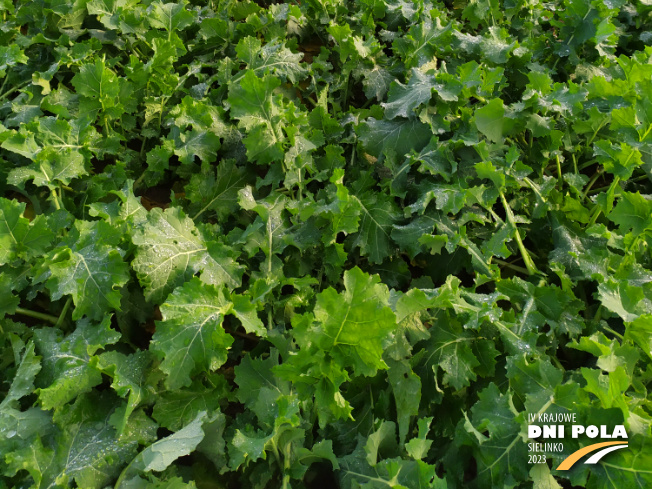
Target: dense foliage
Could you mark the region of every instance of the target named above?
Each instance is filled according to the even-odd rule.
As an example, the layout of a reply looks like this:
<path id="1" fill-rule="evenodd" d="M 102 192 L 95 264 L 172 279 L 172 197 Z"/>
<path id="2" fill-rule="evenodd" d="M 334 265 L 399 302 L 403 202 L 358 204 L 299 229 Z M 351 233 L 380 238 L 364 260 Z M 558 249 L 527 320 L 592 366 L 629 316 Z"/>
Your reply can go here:
<path id="1" fill-rule="evenodd" d="M 0 0 L 0 396 L 0 488 L 10 488 L 389 488 L 627 488 L 652 486 L 652 256 L 652 3 L 648 0 L 471 0 L 303 0 L 286 3 L 222 0 L 164 3 L 159 0 Z M 567 473 L 554 470 L 561 460 L 592 439 L 565 440 L 563 453 L 549 454 L 546 463 L 528 463 L 527 415 L 539 413 L 575 413 L 581 424 L 625 424 L 630 444 L 596 465 L 578 464 Z"/>

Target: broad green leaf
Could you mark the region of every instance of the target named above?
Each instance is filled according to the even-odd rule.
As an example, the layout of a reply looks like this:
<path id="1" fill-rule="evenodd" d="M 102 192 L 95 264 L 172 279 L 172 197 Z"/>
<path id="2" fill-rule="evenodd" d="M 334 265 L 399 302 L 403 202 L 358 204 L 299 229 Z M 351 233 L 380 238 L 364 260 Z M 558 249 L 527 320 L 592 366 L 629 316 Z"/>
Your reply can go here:
<path id="1" fill-rule="evenodd" d="M 136 476 L 121 483 L 118 489 L 196 489 L 195 481 L 186 482 L 180 477 L 175 477 L 162 480 L 157 478 L 151 474 L 148 474 L 146 479 L 141 476 Z"/>
<path id="2" fill-rule="evenodd" d="M 18 64 L 26 64 L 29 59 L 24 52 L 17 44 L 12 44 L 8 46 L 0 46 L 0 78 L 4 78 L 8 69 Z"/>
<path id="3" fill-rule="evenodd" d="M 624 192 L 618 203 L 608 217 L 612 221 L 618 225 L 621 232 L 628 232 L 630 229 L 636 237 L 652 226 L 652 201 L 647 199 L 639 193 L 634 194 L 629 192 Z"/>
<path id="4" fill-rule="evenodd" d="M 553 241 L 555 248 L 549 256 L 550 262 L 562 265 L 571 278 L 592 278 L 608 276 L 607 267 L 609 259 L 609 253 L 606 247 L 606 239 L 590 236 L 580 230 L 573 224 L 560 220 L 557 215 L 553 215 L 551 220 L 553 236 Z"/>
<path id="5" fill-rule="evenodd" d="M 554 389 L 562 382 L 563 376 L 563 372 L 551 364 L 547 359 L 530 361 L 524 356 L 517 357 L 512 355 L 507 361 L 507 376 L 510 380 L 510 386 L 526 407 L 529 412 L 537 412 L 545 406 L 554 396 Z"/>
<path id="6" fill-rule="evenodd" d="M 128 437 L 120 439 L 108 420 L 115 407 L 115 398 L 108 395 L 90 395 L 80 397 L 74 404 L 65 406 L 58 411 L 54 418 L 58 428 L 55 438 L 45 442 L 37 438 L 32 446 L 6 455 L 6 474 L 11 475 L 25 469 L 32 478 L 36 488 L 65 487 L 75 483 L 80 487 L 100 489 L 115 480 L 124 464 L 136 454 L 138 443 L 133 439 Z"/>
<path id="7" fill-rule="evenodd" d="M 254 332 L 262 336 L 265 332 L 262 322 L 257 318 L 253 308 L 243 310 L 242 306 L 238 308 L 224 289 L 202 283 L 199 279 L 194 278 L 174 291 L 161 306 L 162 321 L 158 322 L 157 329 L 152 341 L 152 349 L 164 357 L 160 367 L 167 375 L 167 384 L 172 389 L 190 385 L 191 381 L 190 375 L 203 371 L 213 371 L 220 367 L 227 360 L 227 352 L 234 339 L 225 332 L 222 325 L 226 314 L 232 314 L 241 319 L 248 332 Z"/>
<path id="8" fill-rule="evenodd" d="M 110 328 L 110 315 L 99 324 L 93 324 L 86 318 L 77 322 L 75 331 L 63 339 L 58 331 L 52 328 L 39 329 L 35 333 L 35 342 L 37 350 L 42 357 L 42 370 L 38 378 L 37 385 L 41 387 L 39 391 L 39 399 L 45 410 L 59 407 L 83 393 L 88 392 L 95 386 L 102 382 L 101 373 L 95 363 L 97 352 L 108 345 L 116 343 L 120 338 L 120 334 Z"/>
<path id="9" fill-rule="evenodd" d="M 178 431 L 166 437 L 161 439 L 149 446 L 138 454 L 124 470 L 116 484 L 116 488 L 127 487 L 122 485 L 125 481 L 142 472 L 146 472 L 155 471 L 160 472 L 164 470 L 178 458 L 190 454 L 204 438 L 204 433 L 202 426 L 206 418 L 206 412 L 200 412 L 193 421 Z"/>
<path id="10" fill-rule="evenodd" d="M 273 426 L 278 410 L 276 403 L 279 396 L 291 394 L 288 383 L 274 377 L 272 368 L 278 364 L 278 359 L 272 354 L 266 360 L 246 358 L 235 368 L 235 382 L 240 386 L 236 394 L 239 400 L 255 413 L 260 423 L 267 427 Z"/>
<path id="11" fill-rule="evenodd" d="M 431 61 L 436 52 L 438 46 L 446 46 L 451 40 L 452 24 L 442 25 L 441 18 L 437 17 L 434 23 L 428 15 L 421 21 L 411 25 L 406 35 L 398 38 L 393 42 L 393 47 L 405 61 L 406 68 L 417 67 Z"/>
<path id="12" fill-rule="evenodd" d="M 74 76 L 71 82 L 79 94 L 94 99 L 101 100 L 108 97 L 113 98 L 118 96 L 120 92 L 118 78 L 114 72 L 107 68 L 103 60 L 98 59 L 92 64 L 85 64 L 81 66 L 78 74 Z"/>
<path id="13" fill-rule="evenodd" d="M 595 466 L 597 470 L 591 472 L 587 485 L 587 489 L 608 489 L 625 486 L 634 487 L 645 487 L 652 482 L 652 476 L 647 468 L 652 460 L 652 446 L 647 435 L 636 435 L 628 440 L 628 448 L 621 450 L 617 450 L 614 454 L 604 458 L 601 462 Z"/>
<path id="14" fill-rule="evenodd" d="M 411 418 L 418 415 L 421 396 L 421 379 L 413 372 L 411 367 L 407 361 L 398 362 L 394 360 L 388 359 L 388 379 L 390 384 L 396 405 L 399 434 L 399 438 L 403 443 L 408 433 Z"/>
<path id="15" fill-rule="evenodd" d="M 495 486 L 514 485 L 526 479 L 528 474 L 527 453 L 526 445 L 519 435 L 520 427 L 515 415 L 511 408 L 508 394 L 502 394 L 493 382 L 479 393 L 478 400 L 472 409 L 471 425 L 464 428 L 471 433 L 472 428 L 480 432 L 488 433 L 487 438 L 472 449 L 478 464 L 477 471 L 477 484 Z"/>
<path id="16" fill-rule="evenodd" d="M 262 76 L 268 73 L 273 74 L 278 78 L 286 79 L 295 85 L 300 80 L 306 77 L 308 70 L 300 64 L 302 55 L 298 53 L 294 53 L 281 42 L 273 40 L 262 45 L 260 40 L 250 36 L 247 36 L 239 41 L 235 49 L 239 58 L 247 64 L 247 68 L 257 75 Z M 242 71 L 234 77 L 233 81 L 238 80 L 247 73 Z"/>
<path id="17" fill-rule="evenodd" d="M 201 173 L 194 174 L 185 188 L 187 198 L 192 204 L 191 208 L 196 219 L 206 212 L 215 212 L 220 220 L 226 219 L 238 209 L 238 191 L 246 185 L 248 179 L 244 168 L 237 166 L 233 160 L 221 160 L 215 170 L 207 165 L 202 165 Z"/>
<path id="18" fill-rule="evenodd" d="M 151 384 L 148 386 L 148 369 L 152 363 L 152 356 L 149 351 L 138 351 L 130 355 L 126 355 L 115 351 L 109 351 L 98 356 L 97 368 L 103 372 L 111 376 L 113 380 L 111 386 L 121 397 L 127 397 L 127 405 L 122 423 L 117 427 L 120 434 L 124 431 L 129 417 L 136 407 L 140 405 L 149 394 L 147 389 L 151 389 Z"/>
<path id="19" fill-rule="evenodd" d="M 433 441 L 426 438 L 433 420 L 433 416 L 428 418 L 422 418 L 418 420 L 418 436 L 412 439 L 405 445 L 407 453 L 416 460 L 422 460 L 426 457 L 429 450 L 432 445 Z"/>
<path id="20" fill-rule="evenodd" d="M 159 322 L 153 340 L 152 349 L 164 357 L 160 367 L 167 375 L 167 383 L 170 388 L 175 389 L 191 383 L 190 375 L 201 371 L 215 370 L 225 363 L 228 350 L 234 339 L 225 332 L 222 326 L 225 315 L 231 311 L 232 304 L 225 296 L 223 290 L 202 283 L 196 278 L 174 291 L 161 306 L 163 321 Z"/>
<path id="21" fill-rule="evenodd" d="M 197 157 L 203 162 L 213 162 L 216 158 L 217 151 L 220 147 L 220 137 L 210 130 L 194 130 L 179 133 L 175 133 L 175 146 L 174 153 L 183 164 L 190 165 L 194 162 L 194 158 Z"/>
<path id="22" fill-rule="evenodd" d="M 9 408 L 16 407 L 17 401 L 23 397 L 30 394 L 34 387 L 34 379 L 41 369 L 40 358 L 35 355 L 34 347 L 34 343 L 30 342 L 27 346 L 15 374 L 8 392 L 0 404 L 0 413 Z"/>
<path id="23" fill-rule="evenodd" d="M 414 360 L 419 367 L 426 369 L 428 377 L 432 378 L 437 389 L 441 387 L 437 385 L 438 369 L 443 370 L 444 374 L 442 380 L 444 385 L 450 385 L 457 390 L 469 385 L 484 368 L 492 370 L 495 363 L 494 357 L 498 354 L 490 340 L 480 338 L 472 332 L 465 330 L 459 322 L 444 316 L 441 320 L 435 322 L 429 332 L 431 337 L 428 341 L 428 348 L 419 353 Z M 478 352 L 482 352 L 485 362 L 480 369 L 481 363 L 477 356 Z"/>
<path id="24" fill-rule="evenodd" d="M 173 431 L 177 431 L 191 422 L 201 412 L 214 413 L 227 396 L 229 388 L 226 384 L 226 380 L 222 377 L 222 384 L 218 384 L 217 388 L 203 386 L 201 382 L 196 381 L 188 388 L 167 391 L 160 393 L 157 397 L 152 416 L 160 425 Z"/>
<path id="25" fill-rule="evenodd" d="M 396 457 L 379 460 L 375 463 L 370 463 L 367 450 L 370 444 L 374 443 L 372 437 L 384 434 L 384 440 L 387 441 L 387 435 L 395 436 L 393 423 L 384 423 L 379 430 L 370 436 L 365 445 L 360 443 L 354 452 L 349 455 L 340 458 L 339 482 L 342 489 L 348 489 L 363 488 L 367 489 L 406 488 L 420 488 L 445 489 L 447 485 L 446 480 L 437 477 L 435 467 L 419 460 L 406 460 Z M 374 442 L 384 441 L 381 439 Z"/>
<path id="26" fill-rule="evenodd" d="M 98 134 L 88 121 L 81 119 L 70 122 L 52 117 L 43 117 L 22 127 L 18 133 L 13 134 L 2 143 L 2 148 L 19 154 L 34 161 L 31 165 L 15 168 L 10 171 L 8 179 L 9 183 L 19 186 L 28 180 L 33 180 L 35 185 L 56 188 L 60 182 L 66 186 L 73 180 L 89 173 L 87 166 L 90 161 L 92 152 L 99 153 L 103 151 L 99 146 Z"/>
<path id="27" fill-rule="evenodd" d="M 642 351 L 652 359 L 652 316 L 647 314 L 639 317 L 629 324 L 626 327 L 625 337 L 634 341 L 642 350 Z"/>
<path id="28" fill-rule="evenodd" d="M 397 117 L 410 118 L 415 117 L 414 110 L 431 99 L 434 81 L 434 77 L 426 75 L 416 69 L 412 69 L 410 73 L 410 78 L 408 84 L 404 85 L 399 82 L 394 82 L 390 88 L 388 96 L 388 102 L 381 105 L 385 108 L 385 115 L 387 119 L 393 119 Z"/>
<path id="29" fill-rule="evenodd" d="M 391 236 L 392 228 L 398 217 L 398 210 L 391 200 L 377 196 L 369 191 L 359 197 L 350 194 L 351 201 L 358 208 L 359 220 L 359 226 L 358 233 L 351 238 L 352 245 L 360 247 L 362 256 L 369 256 L 369 260 L 373 263 L 380 263 L 387 257 L 392 255 L 394 250 L 392 244 Z"/>
<path id="30" fill-rule="evenodd" d="M 504 134 L 503 131 L 503 120 L 505 116 L 505 111 L 503 101 L 499 98 L 494 98 L 487 105 L 475 111 L 475 123 L 479 131 L 487 137 L 491 142 L 501 142 Z"/>
<path id="31" fill-rule="evenodd" d="M 51 276 L 46 283 L 54 299 L 70 294 L 74 302 L 73 319 L 78 319 L 85 315 L 92 319 L 100 320 L 110 311 L 120 309 L 121 294 L 120 289 L 129 279 L 128 266 L 123 260 L 123 251 L 116 247 L 118 236 L 114 234 L 108 224 L 100 221 L 92 222 L 77 220 L 74 227 L 59 247 L 50 253 L 49 257 L 52 261 L 50 265 Z"/>
<path id="32" fill-rule="evenodd" d="M 625 143 L 620 143 L 619 147 L 606 140 L 601 140 L 594 144 L 594 153 L 598 160 L 603 164 L 606 171 L 622 179 L 629 179 L 632 175 L 635 169 L 642 164 L 641 154 L 639 150 Z"/>
<path id="33" fill-rule="evenodd" d="M 145 297 L 152 302 L 161 302 L 174 288 L 198 273 L 204 282 L 215 285 L 225 284 L 232 289 L 240 285 L 242 269 L 229 255 L 224 246 L 206 241 L 202 234 L 194 225 L 193 221 L 178 208 L 174 207 L 163 211 L 158 208 L 152 209 L 147 217 L 147 222 L 133 235 L 133 243 L 138 246 L 132 266 L 137 273 L 140 283 L 145 287 Z"/>
<path id="34" fill-rule="evenodd" d="M 533 482 L 533 489 L 561 489 L 561 487 L 550 471 L 550 470 L 546 464 L 534 464 L 530 470 L 529 474 Z"/>
<path id="35" fill-rule="evenodd" d="M 432 135 L 430 128 L 425 124 L 415 119 L 409 120 L 398 119 L 390 121 L 384 120 L 377 120 L 372 118 L 360 124 L 359 133 L 360 139 L 369 153 L 379 158 L 385 150 L 390 148 L 396 152 L 397 156 L 401 157 L 406 154 L 411 150 L 419 151 L 425 147 Z"/>
<path id="36" fill-rule="evenodd" d="M 248 130 L 260 125 L 266 125 L 271 128 L 273 118 L 277 113 L 277 109 L 273 103 L 272 98 L 272 93 L 280 84 L 279 80 L 267 74 L 261 78 L 256 75 L 253 70 L 247 70 L 245 74 L 238 83 L 233 83 L 229 88 L 229 93 L 228 102 L 230 106 L 230 113 L 233 118 L 238 119 L 241 126 Z"/>
<path id="37" fill-rule="evenodd" d="M 25 204 L 0 197 L 0 265 L 3 265 L 20 257 L 28 260 L 44 254 L 53 239 L 53 234 L 49 228 L 43 216 L 39 216 L 31 222 L 23 216 L 25 209 Z"/>
<path id="38" fill-rule="evenodd" d="M 333 288 L 329 288 L 317 295 L 317 300 L 314 311 L 314 322 L 310 330 L 311 334 L 301 341 L 305 347 L 312 343 L 320 349 L 328 351 L 332 358 L 343 365 L 352 367 L 357 375 L 374 375 L 378 369 L 388 368 L 382 358 L 383 346 L 396 326 L 396 318 L 387 303 L 389 297 L 387 287 L 381 284 L 378 276 L 368 276 L 357 267 L 344 273 L 345 291 L 338 294 Z"/>
<path id="39" fill-rule="evenodd" d="M 148 21 L 152 27 L 164 29 L 170 33 L 176 30 L 181 30 L 193 23 L 195 17 L 193 12 L 186 10 L 185 6 L 186 2 L 174 3 L 164 3 L 161 1 L 156 1 L 150 5 Z"/>

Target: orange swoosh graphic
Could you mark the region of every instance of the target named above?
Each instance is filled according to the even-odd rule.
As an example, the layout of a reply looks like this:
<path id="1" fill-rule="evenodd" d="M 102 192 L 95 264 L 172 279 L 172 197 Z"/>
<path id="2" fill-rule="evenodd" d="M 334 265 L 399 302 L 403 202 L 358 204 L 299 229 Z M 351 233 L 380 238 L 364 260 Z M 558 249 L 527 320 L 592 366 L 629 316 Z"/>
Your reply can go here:
<path id="1" fill-rule="evenodd" d="M 626 444 L 629 442 L 616 441 L 611 442 L 603 442 L 590 445 L 582 448 L 576 451 L 567 457 L 555 470 L 567 470 L 571 468 L 577 461 L 585 455 L 598 449 L 604 447 L 615 445 L 621 445 Z"/>

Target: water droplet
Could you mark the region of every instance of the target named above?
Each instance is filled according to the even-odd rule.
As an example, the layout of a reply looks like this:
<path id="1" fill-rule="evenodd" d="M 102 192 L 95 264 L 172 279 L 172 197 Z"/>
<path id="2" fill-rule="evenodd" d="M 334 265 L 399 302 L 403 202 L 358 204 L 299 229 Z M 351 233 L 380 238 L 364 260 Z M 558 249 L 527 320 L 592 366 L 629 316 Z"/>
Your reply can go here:
<path id="1" fill-rule="evenodd" d="M 570 55 L 571 51 L 569 47 L 567 46 L 562 46 L 558 51 L 558 55 L 562 57 L 565 57 Z"/>

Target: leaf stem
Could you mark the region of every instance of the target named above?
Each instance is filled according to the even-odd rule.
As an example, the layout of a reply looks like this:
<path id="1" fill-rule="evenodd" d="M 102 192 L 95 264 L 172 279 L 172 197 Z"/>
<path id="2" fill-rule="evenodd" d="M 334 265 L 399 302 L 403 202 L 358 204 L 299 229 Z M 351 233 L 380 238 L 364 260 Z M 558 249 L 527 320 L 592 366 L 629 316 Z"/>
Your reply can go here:
<path id="1" fill-rule="evenodd" d="M 26 309 L 19 307 L 15 309 L 15 313 L 25 316 L 46 321 L 55 325 L 57 324 L 58 318 L 52 315 Z"/>
<path id="2" fill-rule="evenodd" d="M 602 175 L 602 169 L 599 169 L 593 176 L 589 182 L 587 186 L 581 195 L 581 200 L 585 200 L 588 194 L 592 187 L 600 176 Z"/>
<path id="3" fill-rule="evenodd" d="M 51 194 L 53 198 L 55 208 L 60 211 L 62 207 L 61 206 L 55 189 L 53 188 L 51 188 Z"/>
<path id="4" fill-rule="evenodd" d="M 603 307 L 601 303 L 597 308 L 594 316 L 593 321 L 595 323 L 599 323 L 601 319 L 602 307 Z"/>
<path id="5" fill-rule="evenodd" d="M 0 95 L 0 101 L 6 98 L 13 93 L 23 88 L 31 83 L 31 80 L 29 80 L 14 86 L 4 93 Z"/>
<path id="6" fill-rule="evenodd" d="M 556 155 L 556 164 L 558 176 L 558 180 L 560 189 L 561 190 L 563 186 L 563 180 L 561 168 L 561 164 L 560 160 L 559 155 Z"/>
<path id="7" fill-rule="evenodd" d="M 572 155 L 571 154 L 573 160 L 574 172 L 577 176 L 578 173 L 577 160 L 575 155 L 573 152 Z"/>
<path id="8" fill-rule="evenodd" d="M 69 296 L 67 300 L 63 307 L 63 308 L 55 324 L 55 327 L 60 327 L 63 322 L 69 308 L 72 303 L 72 296 Z"/>
<path id="9" fill-rule="evenodd" d="M 343 101 L 342 111 L 347 111 L 348 101 L 349 95 L 350 75 L 350 70 L 347 75 L 344 94 Z"/>
<path id="10" fill-rule="evenodd" d="M 530 255 L 524 245 L 522 240 L 511 209 L 502 191 L 498 191 L 505 210 L 508 221 L 514 228 L 516 241 L 529 275 L 533 275 L 539 272 L 538 271 Z"/>
<path id="11" fill-rule="evenodd" d="M 629 179 L 627 182 L 629 183 L 636 182 L 648 179 L 648 175 L 643 175 L 638 177 Z M 594 189 L 591 189 L 589 193 L 593 194 L 603 192 L 609 189 L 609 186 L 605 186 L 603 187 L 598 188 Z"/>
<path id="12" fill-rule="evenodd" d="M 603 329 L 611 333 L 622 340 L 624 340 L 624 336 L 619 333 L 615 331 L 611 328 L 607 326 L 603 326 Z"/>
<path id="13" fill-rule="evenodd" d="M 587 223 L 587 228 L 593 225 L 602 212 L 602 210 L 596 203 L 596 208 L 588 224 Z M 609 187 L 607 194 L 608 197 L 614 192 L 615 188 L 620 182 L 620 177 L 616 176 Z"/>
<path id="14" fill-rule="evenodd" d="M 512 269 L 521 273 L 530 274 L 528 269 L 497 258 L 496 257 L 492 257 L 492 261 L 496 263 L 497 264 L 508 267 Z"/>
<path id="15" fill-rule="evenodd" d="M 288 489 L 290 486 L 290 476 L 289 472 L 291 467 L 291 447 L 292 449 L 291 443 L 287 443 L 285 447 L 284 453 L 283 470 L 283 474 L 282 489 Z"/>
<path id="16" fill-rule="evenodd" d="M 590 160 L 581 164 L 578 168 L 579 171 L 582 171 L 587 168 L 593 165 L 598 163 L 598 161 L 597 159 L 593 159 L 591 160 Z"/>
<path id="17" fill-rule="evenodd" d="M 145 176 L 147 169 L 144 169 L 141 174 L 134 182 L 132 187 L 134 191 L 139 187 L 142 182 L 142 181 Z"/>

